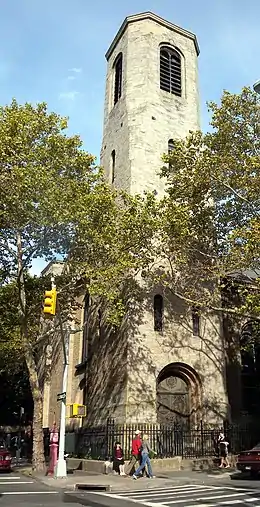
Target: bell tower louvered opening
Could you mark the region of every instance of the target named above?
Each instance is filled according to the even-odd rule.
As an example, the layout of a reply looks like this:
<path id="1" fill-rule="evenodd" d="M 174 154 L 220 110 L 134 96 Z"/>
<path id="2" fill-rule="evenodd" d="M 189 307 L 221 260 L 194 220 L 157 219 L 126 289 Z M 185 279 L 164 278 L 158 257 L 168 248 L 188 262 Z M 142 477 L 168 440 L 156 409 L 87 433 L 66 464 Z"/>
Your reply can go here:
<path id="1" fill-rule="evenodd" d="M 160 88 L 165 91 L 178 96 L 181 97 L 182 93 L 182 86 L 181 63 L 181 57 L 179 53 L 175 50 L 163 46 L 160 50 Z"/>

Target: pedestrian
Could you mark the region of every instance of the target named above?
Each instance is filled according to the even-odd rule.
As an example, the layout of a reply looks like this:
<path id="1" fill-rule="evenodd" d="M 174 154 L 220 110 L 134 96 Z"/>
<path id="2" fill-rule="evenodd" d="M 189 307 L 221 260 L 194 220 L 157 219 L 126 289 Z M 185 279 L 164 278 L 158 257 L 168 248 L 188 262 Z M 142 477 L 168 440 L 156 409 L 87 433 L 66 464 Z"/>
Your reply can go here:
<path id="1" fill-rule="evenodd" d="M 218 439 L 215 435 L 213 431 L 211 434 L 211 435 L 213 446 L 215 454 L 216 457 L 219 458 L 219 448 Z"/>
<path id="2" fill-rule="evenodd" d="M 122 447 L 120 442 L 116 442 L 114 447 L 113 456 L 113 470 L 117 473 L 122 476 L 125 476 L 124 463 L 124 455 Z"/>
<path id="3" fill-rule="evenodd" d="M 225 437 L 223 433 L 220 433 L 218 440 L 219 449 L 219 453 L 221 460 L 221 462 L 219 468 L 224 468 L 224 467 L 228 468 L 230 467 L 228 457 L 228 448 L 229 444 Z"/>
<path id="4" fill-rule="evenodd" d="M 133 475 L 133 479 L 137 480 L 137 478 L 140 473 L 145 467 L 147 464 L 148 472 L 148 476 L 149 478 L 153 478 L 151 463 L 149 455 L 149 453 L 153 453 L 156 454 L 152 449 L 150 443 L 148 439 L 148 435 L 143 435 L 141 450 L 141 457 L 142 459 L 141 464 Z"/>
<path id="5" fill-rule="evenodd" d="M 135 468 L 137 461 L 140 465 L 141 452 L 141 448 L 142 442 L 140 435 L 140 431 L 137 429 L 135 432 L 135 436 L 132 441 L 131 459 L 128 464 L 126 470 L 127 475 L 132 475 L 130 474 L 135 473 Z"/>

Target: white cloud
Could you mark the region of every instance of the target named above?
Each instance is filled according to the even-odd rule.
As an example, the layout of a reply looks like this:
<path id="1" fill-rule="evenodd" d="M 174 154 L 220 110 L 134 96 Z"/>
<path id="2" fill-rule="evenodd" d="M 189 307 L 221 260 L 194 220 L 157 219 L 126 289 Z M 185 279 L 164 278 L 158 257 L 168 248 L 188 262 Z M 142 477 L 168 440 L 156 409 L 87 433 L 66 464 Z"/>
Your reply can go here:
<path id="1" fill-rule="evenodd" d="M 70 71 L 68 72 L 72 72 L 77 74 L 82 73 L 82 68 L 72 68 L 68 70 Z"/>
<path id="2" fill-rule="evenodd" d="M 76 97 L 79 93 L 80 92 L 73 90 L 75 91 L 61 92 L 59 95 L 59 99 L 62 100 L 67 100 L 74 101 Z"/>

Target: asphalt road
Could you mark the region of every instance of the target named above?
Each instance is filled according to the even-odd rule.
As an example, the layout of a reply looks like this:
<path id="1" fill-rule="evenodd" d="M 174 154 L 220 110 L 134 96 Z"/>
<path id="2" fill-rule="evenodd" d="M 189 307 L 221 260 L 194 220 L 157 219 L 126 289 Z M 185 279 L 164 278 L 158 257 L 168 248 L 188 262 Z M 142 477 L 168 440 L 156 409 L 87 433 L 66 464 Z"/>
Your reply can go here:
<path id="1" fill-rule="evenodd" d="M 0 473 L 0 507 L 27 507 L 29 506 L 34 507 L 59 507 L 64 506 L 62 499 L 62 495 L 60 491 L 56 491 L 16 472 L 10 474 Z M 71 504 L 66 504 L 70 507 L 75 507 L 75 503 Z"/>
<path id="2" fill-rule="evenodd" d="M 86 492 L 77 494 L 77 501 L 83 505 L 90 505 L 94 506 L 103 505 L 107 507 L 133 507 L 134 503 L 138 507 L 146 506 L 149 507 L 237 507 L 260 507 L 260 486 L 257 485 L 253 488 L 246 488 L 239 485 L 221 485 L 218 480 L 218 484 L 211 485 L 207 484 L 188 484 L 175 486 L 164 488 L 156 488 L 140 490 L 135 490 L 106 493 L 102 493 Z M 67 500 L 73 499 L 69 493 Z M 76 500 L 74 492 L 74 500 Z"/>
<path id="3" fill-rule="evenodd" d="M 140 502 L 141 505 L 160 507 L 163 505 L 168 507 L 172 506 L 177 507 L 209 507 L 226 506 L 230 507 L 234 505 L 242 507 L 249 506 L 260 507 L 260 490 L 246 490 L 239 488 L 226 487 L 221 485 L 215 486 L 203 485 L 195 485 L 173 486 L 172 488 L 138 492 L 130 493 L 120 493 L 121 499 L 128 498 Z"/>

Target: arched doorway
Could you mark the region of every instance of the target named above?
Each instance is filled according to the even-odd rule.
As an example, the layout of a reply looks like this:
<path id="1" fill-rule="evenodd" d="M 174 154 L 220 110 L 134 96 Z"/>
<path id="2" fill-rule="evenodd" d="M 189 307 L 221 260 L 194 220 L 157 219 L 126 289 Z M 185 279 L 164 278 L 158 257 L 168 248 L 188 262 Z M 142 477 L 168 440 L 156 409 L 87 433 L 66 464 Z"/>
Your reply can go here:
<path id="1" fill-rule="evenodd" d="M 198 375 L 193 368 L 183 363 L 172 363 L 168 365 L 159 373 L 157 381 L 157 419 L 159 424 L 178 424 L 188 426 L 192 424 L 196 424 L 199 415 L 201 392 L 201 383 Z"/>

